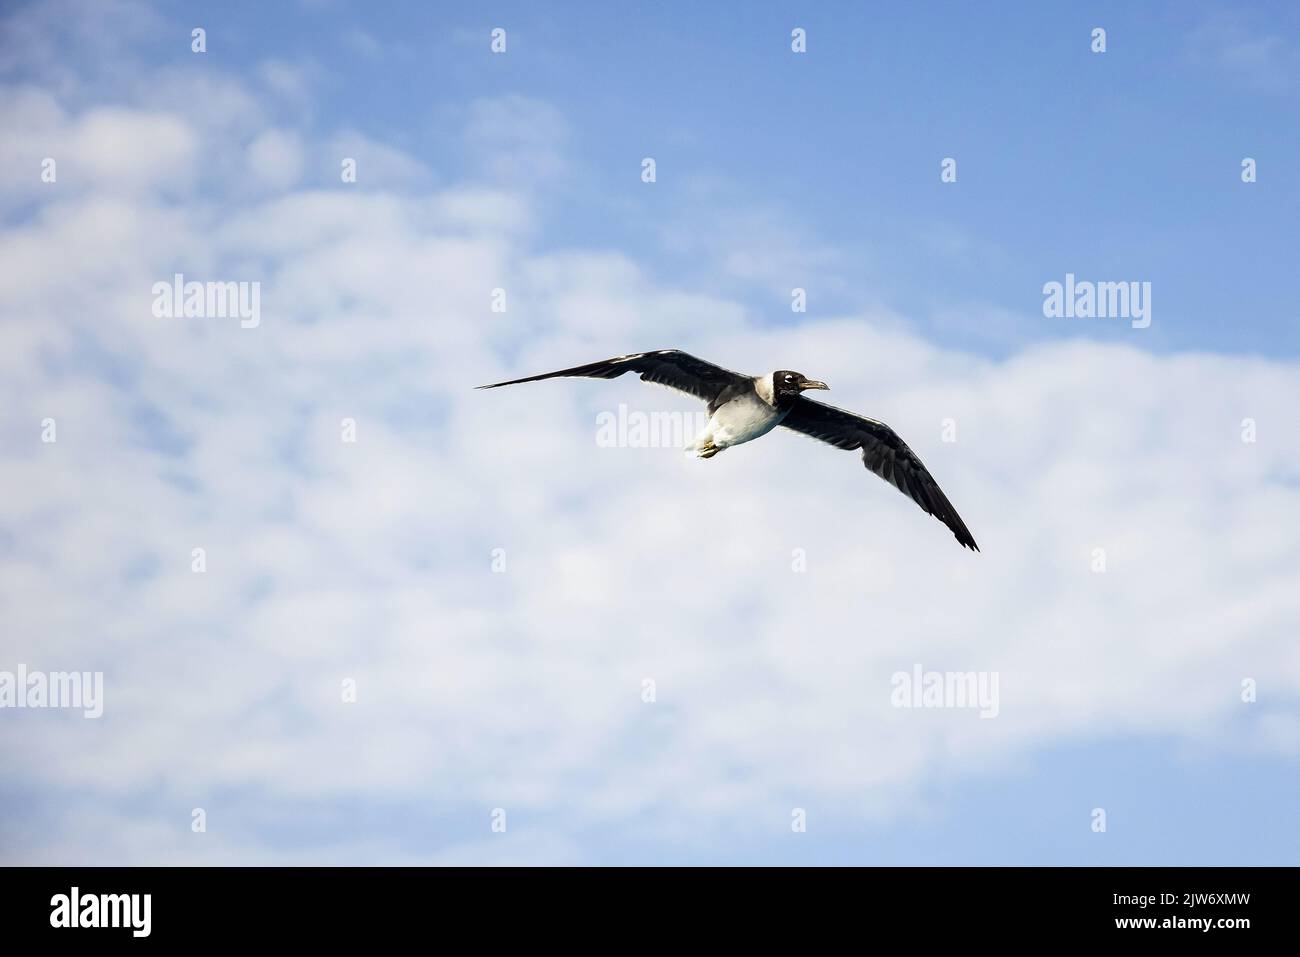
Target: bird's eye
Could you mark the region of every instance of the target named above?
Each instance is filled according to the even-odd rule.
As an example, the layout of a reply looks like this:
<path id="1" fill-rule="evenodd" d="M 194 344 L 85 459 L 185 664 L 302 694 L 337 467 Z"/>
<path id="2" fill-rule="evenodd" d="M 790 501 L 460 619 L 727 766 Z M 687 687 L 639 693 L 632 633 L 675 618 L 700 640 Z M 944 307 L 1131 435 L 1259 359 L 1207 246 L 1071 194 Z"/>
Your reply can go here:
<path id="1" fill-rule="evenodd" d="M 792 381 L 793 377 L 790 375 L 786 375 L 785 378 L 786 381 Z"/>

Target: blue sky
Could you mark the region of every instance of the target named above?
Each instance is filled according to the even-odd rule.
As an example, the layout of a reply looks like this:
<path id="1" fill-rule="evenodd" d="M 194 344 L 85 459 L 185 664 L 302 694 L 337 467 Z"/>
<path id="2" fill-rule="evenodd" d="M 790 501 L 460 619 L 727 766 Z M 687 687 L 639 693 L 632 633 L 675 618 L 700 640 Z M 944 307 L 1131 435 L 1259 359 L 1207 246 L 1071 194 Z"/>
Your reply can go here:
<path id="1" fill-rule="evenodd" d="M 1295 864 L 1300 857 L 1300 659 L 1298 655 L 1300 308 L 1295 287 L 1300 14 L 1292 4 L 813 5 L 418 4 L 324 2 L 275 5 L 27 2 L 0 26 L 0 176 L 5 466 L 15 489 L 0 501 L 0 587 L 11 616 L 0 667 L 104 670 L 109 703 L 98 721 L 40 711 L 0 711 L 0 859 L 24 863 L 386 863 Z M 889 420 L 929 464 L 986 549 L 973 557 L 850 456 L 778 436 L 701 465 L 665 448 L 599 448 L 591 423 L 613 409 L 685 411 L 692 404 L 621 380 L 473 394 L 471 385 L 639 349 L 668 346 L 756 372 L 786 363 L 832 383 L 831 402 Z M 891 709 L 889 676 L 914 666 L 1001 674 L 1000 717 Z M 172 275 L 262 283 L 262 324 L 151 317 L 147 291 Z M 1151 283 L 1153 323 L 1044 317 L 1042 286 L 1065 278 Z M 359 703 L 339 704 L 339 680 L 356 678 Z M 340 158 L 358 159 L 358 182 L 340 184 Z M 44 157 L 59 159 L 58 185 L 38 179 Z M 190 571 L 196 544 L 212 556 L 203 576 Z M 58 443 L 38 442 L 44 418 L 58 420 Z M 507 834 L 487 827 L 495 807 L 509 810 Z M 488 51 L 492 28 L 507 30 L 507 53 Z M 510 296 L 504 316 L 486 307 L 496 287 Z M 807 289 L 808 313 L 791 313 L 792 288 Z M 807 810 L 808 833 L 790 831 L 791 808 Z M 192 27 L 207 30 L 207 53 L 190 52 Z M 790 52 L 792 28 L 807 30 L 807 54 Z M 360 440 L 339 442 L 342 419 L 356 421 Z M 1258 182 L 1242 183 L 1242 158 L 1257 160 Z M 957 160 L 957 182 L 939 181 L 944 157 Z M 1106 53 L 1090 52 L 1092 28 L 1106 29 Z M 194 807 L 213 823 L 192 833 Z"/>
<path id="2" fill-rule="evenodd" d="M 445 175 L 473 175 L 475 160 L 444 134 L 466 102 L 522 93 L 561 108 L 573 165 L 545 196 L 549 243 L 616 246 L 650 268 L 711 290 L 718 279 L 691 271 L 692 255 L 663 242 L 664 210 L 681 215 L 705 192 L 718 207 L 771 209 L 783 224 L 845 251 L 851 286 L 819 294 L 815 306 L 828 312 L 872 301 L 907 307 L 917 321 L 974 349 L 1002 352 L 1024 338 L 1076 336 L 1080 330 L 1055 324 L 974 323 L 949 314 L 990 309 L 1032 314 L 1040 307 L 1042 276 L 1140 276 L 1159 285 L 1161 310 L 1179 317 L 1149 331 L 1146 348 L 1296 355 L 1300 317 L 1290 277 L 1292 224 L 1300 214 L 1291 173 L 1299 166 L 1300 13 L 1290 4 L 1092 4 L 1085 8 L 1026 3 L 998 15 L 960 4 L 924 3 L 906 9 L 749 3 L 745 13 L 575 3 L 543 11 L 530 4 L 442 4 L 432 17 L 422 4 L 389 3 L 362 15 L 329 2 L 280 6 L 233 2 L 202 13 L 215 39 L 208 60 L 236 72 L 270 59 L 309 64 L 320 100 L 300 121 L 310 128 L 350 126 L 421 157 Z M 185 64 L 190 53 L 162 35 L 140 45 L 155 62 Z M 481 38 L 496 25 L 508 29 L 508 55 L 484 59 Z M 663 172 L 656 191 L 640 189 L 639 161 L 653 154 Z M 809 54 L 789 55 L 791 23 L 809 31 Z M 940 185 L 937 162 L 948 155 L 958 160 L 958 183 Z M 1244 189 L 1239 173 L 1245 155 L 1259 163 L 1259 181 Z M 1098 25 L 1108 30 L 1104 55 L 1079 40 Z M 185 22 L 184 5 L 163 5 L 176 22 Z"/>
<path id="3" fill-rule="evenodd" d="M 418 4 L 388 4 L 359 18 L 329 3 L 267 12 L 258 3 L 210 11 L 226 39 L 209 55 L 239 69 L 266 57 L 311 58 L 322 70 L 319 123 L 349 123 L 461 174 L 473 169 L 438 132 L 459 103 L 522 92 L 563 108 L 575 166 L 547 199 L 554 207 L 547 239 L 568 244 L 617 246 L 652 268 L 689 275 L 690 257 L 664 248 L 662 211 L 690 209 L 698 191 L 739 210 L 758 204 L 851 255 L 852 288 L 818 298 L 818 308 L 834 311 L 875 296 L 973 347 L 1002 351 L 1021 337 L 1077 335 L 1051 323 L 984 330 L 938 316 L 984 307 L 1032 313 L 1040 306 L 1042 275 L 1140 276 L 1159 285 L 1162 310 L 1179 318 L 1151 330 L 1146 347 L 1295 355 L 1300 317 L 1290 276 L 1292 224 L 1299 215 L 1291 174 L 1300 164 L 1298 99 L 1300 13 L 1291 4 L 1092 4 L 1084 8 L 1025 3 L 1000 15 L 962 4 L 930 3 L 895 9 L 854 5 L 747 4 L 743 17 L 721 5 L 706 10 L 573 4 L 543 11 L 530 4 L 443 5 L 435 18 Z M 484 61 L 480 37 L 494 26 L 508 27 L 509 55 Z M 657 191 L 639 189 L 639 160 L 653 154 L 663 172 Z M 788 55 L 791 24 L 809 31 L 809 55 Z M 940 185 L 937 162 L 947 155 L 958 159 L 958 183 Z M 1259 181 L 1244 189 L 1238 173 L 1244 155 L 1258 159 Z M 1099 56 L 1083 41 L 1097 25 L 1107 29 L 1108 49 Z M 377 41 L 371 55 L 353 30 Z M 716 279 L 689 276 L 704 289 Z"/>

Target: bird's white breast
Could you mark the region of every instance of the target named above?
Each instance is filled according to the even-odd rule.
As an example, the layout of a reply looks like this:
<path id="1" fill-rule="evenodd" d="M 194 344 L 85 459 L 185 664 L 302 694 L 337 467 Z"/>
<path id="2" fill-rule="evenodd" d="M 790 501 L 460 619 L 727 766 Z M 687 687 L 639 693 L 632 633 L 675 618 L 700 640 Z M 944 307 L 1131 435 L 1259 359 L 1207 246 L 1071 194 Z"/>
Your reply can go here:
<path id="1" fill-rule="evenodd" d="M 785 416 L 785 411 L 778 409 L 764 401 L 756 394 L 747 394 L 732 400 L 717 409 L 710 420 L 708 428 L 715 446 L 723 448 L 744 443 L 760 437 L 775 428 Z"/>

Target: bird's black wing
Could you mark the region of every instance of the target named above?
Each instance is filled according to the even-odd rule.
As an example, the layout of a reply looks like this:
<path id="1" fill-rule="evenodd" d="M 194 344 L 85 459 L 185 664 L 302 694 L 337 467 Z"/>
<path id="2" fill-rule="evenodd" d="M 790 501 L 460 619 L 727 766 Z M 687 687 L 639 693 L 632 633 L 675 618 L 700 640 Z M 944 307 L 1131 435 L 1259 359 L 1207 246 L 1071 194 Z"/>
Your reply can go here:
<path id="1" fill-rule="evenodd" d="M 912 498 L 924 511 L 942 521 L 953 533 L 960 544 L 978 552 L 978 546 L 961 518 L 918 457 L 894 431 L 883 423 L 800 396 L 780 425 L 845 450 L 862 449 L 865 466 Z"/>
<path id="2" fill-rule="evenodd" d="M 623 356 L 568 369 L 477 387 L 484 389 L 560 377 L 586 377 L 612 379 L 631 371 L 639 373 L 642 380 L 660 384 L 711 403 L 726 389 L 749 381 L 749 377 L 725 369 L 678 350 L 661 350 Z"/>

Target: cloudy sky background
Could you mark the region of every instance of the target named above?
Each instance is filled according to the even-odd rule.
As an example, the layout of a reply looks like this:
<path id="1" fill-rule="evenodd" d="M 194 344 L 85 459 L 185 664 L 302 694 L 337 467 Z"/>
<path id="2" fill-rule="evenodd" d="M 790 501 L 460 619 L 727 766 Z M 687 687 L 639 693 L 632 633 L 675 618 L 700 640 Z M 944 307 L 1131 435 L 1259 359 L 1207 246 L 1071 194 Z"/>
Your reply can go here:
<path id="1" fill-rule="evenodd" d="M 907 14 L 766 4 L 748 13 L 463 4 L 141 5 L 117 1 L 18 3 L 0 20 L 0 608 L 0 669 L 103 670 L 105 714 L 0 710 L 0 859 L 7 863 L 1300 863 L 1300 770 L 1300 310 L 1294 281 L 1300 162 L 1300 15 L 1289 5 L 1162 4 L 990 13 L 935 4 Z M 702 463 L 671 449 L 598 447 L 600 412 L 694 410 L 692 401 L 626 379 L 472 392 L 481 383 L 634 351 L 674 346 L 749 372 L 789 366 L 832 384 L 831 402 L 889 421 L 933 470 L 985 550 L 975 556 L 850 455 L 785 432 Z M 916 666 L 1000 674 L 1000 715 L 891 708 L 890 675 Z M 1042 285 L 1065 276 L 1152 282 L 1153 324 L 1043 317 Z M 151 286 L 178 271 L 192 279 L 261 282 L 261 325 L 153 316 Z M 792 27 L 808 29 L 808 54 L 790 53 Z M 958 183 L 939 183 L 944 156 L 958 159 Z M 489 30 L 507 29 L 507 53 L 489 53 Z M 1108 29 L 1108 52 L 1089 52 L 1092 27 Z M 791 288 L 808 289 L 808 313 L 790 312 Z M 1259 182 L 1240 182 L 1244 156 L 1258 160 Z M 190 52 L 193 27 L 206 28 L 208 53 Z M 342 158 L 357 159 L 358 182 L 340 182 Z M 807 810 L 808 833 L 791 833 L 791 809 Z M 192 548 L 207 549 L 207 573 L 190 572 Z M 40 182 L 43 158 L 57 159 L 57 183 Z M 42 419 L 56 419 L 58 442 L 41 443 Z M 507 810 L 507 832 L 490 831 L 492 808 Z M 191 809 L 207 811 L 207 833 L 191 832 Z M 357 420 L 357 442 L 340 441 L 342 419 Z"/>

